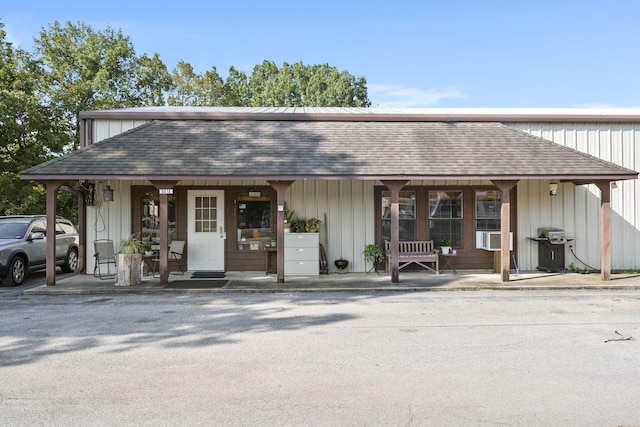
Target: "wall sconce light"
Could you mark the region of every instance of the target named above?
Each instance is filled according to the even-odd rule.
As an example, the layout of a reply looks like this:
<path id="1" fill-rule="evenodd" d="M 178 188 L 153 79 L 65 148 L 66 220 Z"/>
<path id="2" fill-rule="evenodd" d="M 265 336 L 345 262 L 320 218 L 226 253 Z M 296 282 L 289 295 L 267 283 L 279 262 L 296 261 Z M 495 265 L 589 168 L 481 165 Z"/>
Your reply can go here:
<path id="1" fill-rule="evenodd" d="M 557 195 L 558 183 L 552 182 L 550 183 L 549 184 L 549 195 L 551 196 L 555 196 Z"/>
<path id="2" fill-rule="evenodd" d="M 114 200 L 114 192 L 108 184 L 105 189 L 103 191 L 103 201 L 108 202 L 110 202 Z"/>

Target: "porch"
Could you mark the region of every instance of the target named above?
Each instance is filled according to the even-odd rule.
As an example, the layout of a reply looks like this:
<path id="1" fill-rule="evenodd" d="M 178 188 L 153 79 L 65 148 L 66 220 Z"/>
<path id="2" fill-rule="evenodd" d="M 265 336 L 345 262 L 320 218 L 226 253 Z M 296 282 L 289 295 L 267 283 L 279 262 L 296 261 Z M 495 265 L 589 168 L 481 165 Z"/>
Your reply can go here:
<path id="1" fill-rule="evenodd" d="M 449 272 L 438 275 L 423 271 L 403 273 L 398 283 L 392 283 L 390 273 L 350 273 L 315 276 L 292 276 L 284 283 L 276 283 L 273 275 L 266 275 L 262 272 L 228 272 L 223 279 L 191 279 L 192 272 L 187 272 L 183 275 L 170 274 L 169 285 L 161 284 L 160 279 L 149 276 L 144 276 L 141 285 L 131 286 L 115 286 L 114 281 L 101 280 L 90 275 L 78 274 L 57 281 L 55 286 L 44 285 L 24 291 L 30 295 L 90 295 L 180 293 L 216 293 L 333 292 L 410 292 L 433 291 L 514 290 L 549 289 L 640 289 L 640 274 L 612 274 L 611 281 L 602 281 L 599 274 L 557 273 L 546 273 L 538 271 L 524 272 L 511 275 L 510 282 L 502 282 L 501 275 L 489 271 L 469 270 L 458 270 L 457 275 Z M 171 287 L 176 282 L 190 281 L 197 284 L 206 280 L 219 282 L 217 287 Z"/>

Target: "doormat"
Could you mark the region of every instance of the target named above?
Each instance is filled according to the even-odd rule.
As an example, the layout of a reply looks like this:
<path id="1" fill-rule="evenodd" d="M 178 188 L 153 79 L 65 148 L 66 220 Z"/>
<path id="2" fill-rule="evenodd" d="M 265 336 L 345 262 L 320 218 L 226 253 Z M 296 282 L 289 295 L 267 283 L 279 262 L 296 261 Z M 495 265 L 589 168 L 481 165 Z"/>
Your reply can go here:
<path id="1" fill-rule="evenodd" d="M 182 281 L 177 281 L 169 283 L 164 289 L 208 289 L 221 288 L 227 284 L 228 280 L 184 280 Z"/>
<path id="2" fill-rule="evenodd" d="M 225 272 L 223 271 L 196 271 L 192 274 L 191 278 L 224 278 L 225 276 Z"/>

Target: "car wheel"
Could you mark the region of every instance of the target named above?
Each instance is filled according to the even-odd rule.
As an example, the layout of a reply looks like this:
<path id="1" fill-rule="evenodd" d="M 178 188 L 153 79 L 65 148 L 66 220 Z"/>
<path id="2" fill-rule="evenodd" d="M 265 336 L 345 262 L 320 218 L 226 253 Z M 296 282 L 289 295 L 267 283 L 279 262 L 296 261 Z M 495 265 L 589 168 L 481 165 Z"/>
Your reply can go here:
<path id="1" fill-rule="evenodd" d="M 78 267 L 79 262 L 77 249 L 74 248 L 69 251 L 65 262 L 61 267 L 62 271 L 65 273 L 71 273 L 75 271 Z"/>
<path id="2" fill-rule="evenodd" d="M 24 259 L 18 256 L 14 258 L 11 262 L 9 272 L 4 280 L 5 283 L 9 286 L 16 286 L 20 285 L 24 282 L 26 275 L 26 265 Z"/>

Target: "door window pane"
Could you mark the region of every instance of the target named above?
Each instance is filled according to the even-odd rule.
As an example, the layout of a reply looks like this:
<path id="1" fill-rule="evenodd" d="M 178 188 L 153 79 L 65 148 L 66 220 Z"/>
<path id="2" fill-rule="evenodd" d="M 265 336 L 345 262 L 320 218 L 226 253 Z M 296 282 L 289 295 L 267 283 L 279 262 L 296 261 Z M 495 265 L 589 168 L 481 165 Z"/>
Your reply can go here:
<path id="1" fill-rule="evenodd" d="M 399 195 L 399 237 L 400 241 L 411 241 L 416 240 L 416 195 L 415 191 L 401 191 Z M 391 240 L 391 191 L 382 191 L 381 196 L 382 211 L 381 226 L 381 231 L 382 243 L 387 240 Z"/>
<path id="2" fill-rule="evenodd" d="M 195 218 L 195 232 L 215 232 L 217 228 L 217 196 L 196 196 Z"/>
<path id="3" fill-rule="evenodd" d="M 448 239 L 451 247 L 462 248 L 463 224 L 463 191 L 431 191 L 429 194 L 429 214 L 430 238 L 439 248 L 441 239 Z"/>

